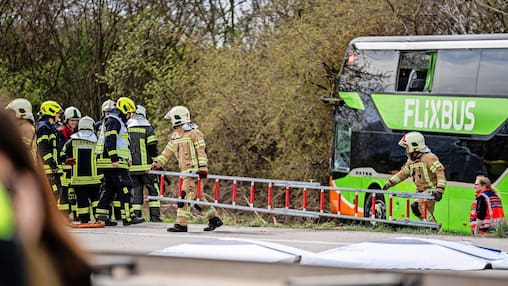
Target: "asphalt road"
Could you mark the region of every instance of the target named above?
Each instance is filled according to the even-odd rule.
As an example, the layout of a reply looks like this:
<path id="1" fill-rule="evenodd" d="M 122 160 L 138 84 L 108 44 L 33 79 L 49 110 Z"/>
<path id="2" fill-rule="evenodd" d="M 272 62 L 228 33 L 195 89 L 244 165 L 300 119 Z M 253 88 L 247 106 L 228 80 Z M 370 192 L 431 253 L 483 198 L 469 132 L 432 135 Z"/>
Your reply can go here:
<path id="1" fill-rule="evenodd" d="M 372 241 L 397 237 L 415 237 L 437 239 L 458 242 L 467 242 L 484 247 L 500 249 L 508 253 L 508 239 L 504 238 L 461 236 L 440 235 L 436 234 L 429 235 L 415 234 L 356 231 L 301 229 L 254 227 L 223 226 L 212 232 L 203 232 L 204 225 L 189 225 L 189 233 L 170 233 L 166 231 L 168 224 L 160 223 L 144 223 L 138 225 L 109 227 L 92 229 L 70 229 L 70 231 L 86 249 L 96 253 L 106 252 L 112 253 L 145 254 L 171 246 L 186 243 L 221 238 L 237 238 L 258 240 L 276 243 L 294 247 L 313 252 L 317 252 L 353 243 Z"/>
<path id="2" fill-rule="evenodd" d="M 145 255 L 155 251 L 180 244 L 220 238 L 237 238 L 258 240 L 280 244 L 314 252 L 318 252 L 354 243 L 400 237 L 415 237 L 437 239 L 459 242 L 468 242 L 476 245 L 508 251 L 508 239 L 464 236 L 426 235 L 356 231 L 328 230 L 223 226 L 212 232 L 203 232 L 204 225 L 190 225 L 188 233 L 170 233 L 166 231 L 168 224 L 158 223 L 146 223 L 124 227 L 120 226 L 92 229 L 68 229 L 83 247 L 93 253 L 96 265 L 107 265 L 112 262 L 115 268 L 105 275 L 94 275 L 93 286 L 176 285 L 192 285 L 227 286 L 231 285 L 302 286 L 331 285 L 419 285 L 424 286 L 447 285 L 460 285 L 464 286 L 485 285 L 497 286 L 506 285 L 508 271 L 492 270 L 476 271 L 382 271 L 354 269 L 345 269 L 281 263 L 263 263 L 166 257 Z M 125 261 L 127 265 L 135 265 L 135 272 L 121 266 Z M 392 283 L 382 283 L 387 277 Z"/>

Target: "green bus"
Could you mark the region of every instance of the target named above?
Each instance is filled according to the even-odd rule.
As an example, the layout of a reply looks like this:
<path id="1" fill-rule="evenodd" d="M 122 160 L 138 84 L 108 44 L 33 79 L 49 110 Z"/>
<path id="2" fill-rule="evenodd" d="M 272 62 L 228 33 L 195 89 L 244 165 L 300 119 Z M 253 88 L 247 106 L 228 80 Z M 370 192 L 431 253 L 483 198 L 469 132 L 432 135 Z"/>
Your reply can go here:
<path id="1" fill-rule="evenodd" d="M 425 135 L 427 145 L 440 159 L 444 166 L 448 183 L 442 200 L 436 204 L 435 216 L 444 231 L 470 234 L 469 219 L 471 204 L 474 199 L 473 183 L 477 174 L 486 174 L 501 193 L 504 209 L 508 211 L 508 65 L 508 34 L 484 34 L 479 35 L 399 36 L 360 37 L 352 40 L 348 46 L 341 71 L 337 81 L 337 97 L 322 99 L 334 106 L 334 133 L 330 170 L 332 186 L 368 189 L 379 189 L 407 160 L 405 151 L 397 143 L 407 131 L 418 131 Z M 361 193 L 355 203 L 355 193 L 343 191 L 340 196 L 331 191 L 330 196 L 331 211 L 353 216 L 356 203 L 358 216 L 371 217 L 372 193 Z M 389 205 L 386 196 L 377 194 L 375 201 L 375 216 L 382 219 L 387 218 Z M 406 200 L 393 199 L 391 219 L 407 218 Z M 391 189 L 396 191 L 415 192 L 415 186 L 409 178 Z M 411 214 L 411 219 L 417 219 Z"/>

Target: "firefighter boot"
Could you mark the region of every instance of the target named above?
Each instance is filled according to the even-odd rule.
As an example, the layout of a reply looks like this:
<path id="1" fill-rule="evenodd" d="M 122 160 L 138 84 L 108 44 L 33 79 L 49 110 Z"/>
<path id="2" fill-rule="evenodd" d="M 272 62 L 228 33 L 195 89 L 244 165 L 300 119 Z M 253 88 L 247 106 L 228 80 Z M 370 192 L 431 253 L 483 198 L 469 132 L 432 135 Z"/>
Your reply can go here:
<path id="1" fill-rule="evenodd" d="M 97 222 L 102 222 L 106 225 L 104 226 L 117 226 L 117 222 L 112 221 L 106 216 L 98 216 L 97 218 Z"/>
<path id="2" fill-rule="evenodd" d="M 162 222 L 161 218 L 158 216 L 154 216 L 156 215 L 152 216 L 151 215 L 150 221 L 153 222 Z"/>
<path id="3" fill-rule="evenodd" d="M 168 232 L 187 232 L 188 230 L 187 226 L 185 226 L 178 224 L 174 224 L 174 226 L 167 229 Z"/>
<path id="4" fill-rule="evenodd" d="M 210 219 L 209 218 L 209 222 L 208 227 L 204 228 L 204 231 L 212 231 L 219 227 L 223 225 L 223 223 L 219 217 L 214 217 Z"/>
<path id="5" fill-rule="evenodd" d="M 145 222 L 145 219 L 143 218 L 139 218 L 135 216 L 132 216 L 130 220 L 125 220 L 124 218 L 123 222 L 123 226 L 129 226 L 127 225 L 137 224 Z"/>

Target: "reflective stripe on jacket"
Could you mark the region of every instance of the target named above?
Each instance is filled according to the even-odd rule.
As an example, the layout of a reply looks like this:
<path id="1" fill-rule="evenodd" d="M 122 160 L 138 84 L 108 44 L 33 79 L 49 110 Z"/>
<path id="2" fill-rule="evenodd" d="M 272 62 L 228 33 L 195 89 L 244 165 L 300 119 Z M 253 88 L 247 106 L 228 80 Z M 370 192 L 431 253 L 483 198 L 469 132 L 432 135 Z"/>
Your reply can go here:
<path id="1" fill-rule="evenodd" d="M 165 165 L 173 153 L 176 157 L 179 164 L 179 168 L 181 172 L 190 172 L 200 170 L 208 171 L 208 167 L 207 165 L 208 161 L 206 151 L 206 146 L 202 132 L 196 128 L 189 130 L 185 130 L 179 126 L 171 133 L 171 139 L 166 146 L 161 155 L 157 157 L 156 161 L 161 162 L 162 165 Z"/>
<path id="2" fill-rule="evenodd" d="M 57 141 L 56 130 L 53 125 L 49 121 L 49 116 L 42 116 L 37 123 L 36 130 L 38 152 L 41 157 L 43 161 L 43 166 L 45 174 L 56 174 L 62 172 L 61 167 L 58 163 L 59 153 L 57 147 Z"/>
<path id="3" fill-rule="evenodd" d="M 143 173 L 151 168 L 151 164 L 158 154 L 157 145 L 158 141 L 152 126 L 145 118 L 140 115 L 135 115 L 127 122 L 127 126 L 129 135 L 129 145 L 132 159 L 132 163 L 130 167 L 130 171 L 133 172 Z"/>
<path id="4" fill-rule="evenodd" d="M 423 192 L 430 189 L 440 188 L 444 190 L 447 183 L 443 166 L 436 155 L 430 152 L 426 153 L 422 153 L 422 155 L 414 161 L 408 159 L 406 163 L 402 167 L 400 171 L 390 178 L 390 181 L 395 185 L 411 176 L 418 192 Z"/>
<path id="5" fill-rule="evenodd" d="M 119 162 L 119 168 L 128 169 L 128 162 L 131 158 L 129 147 L 129 142 L 127 129 L 121 118 L 118 116 L 119 111 L 114 109 L 111 113 L 106 116 L 101 132 L 97 146 L 97 152 L 100 152 L 97 162 L 97 168 L 109 169 L 113 168 L 112 162 Z"/>
<path id="6" fill-rule="evenodd" d="M 83 185 L 92 185 L 99 184 L 103 175 L 99 175 L 97 171 L 97 156 L 95 151 L 97 142 L 97 136 L 90 130 L 81 130 L 71 136 L 71 140 L 64 145 L 64 151 L 65 155 L 64 158 L 75 158 L 76 164 L 72 165 L 72 170 L 69 182 L 72 186 Z"/>

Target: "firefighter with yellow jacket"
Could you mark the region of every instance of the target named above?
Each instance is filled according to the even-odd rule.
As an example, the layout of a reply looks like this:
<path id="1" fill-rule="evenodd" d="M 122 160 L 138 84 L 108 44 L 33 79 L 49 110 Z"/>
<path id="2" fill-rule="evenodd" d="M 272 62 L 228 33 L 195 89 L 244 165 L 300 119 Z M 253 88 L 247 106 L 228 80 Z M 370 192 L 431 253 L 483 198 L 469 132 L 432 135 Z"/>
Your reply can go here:
<path id="1" fill-rule="evenodd" d="M 435 201 L 440 201 L 443 195 L 447 181 L 445 176 L 444 167 L 437 156 L 426 146 L 424 136 L 418 132 L 409 132 L 403 136 L 399 143 L 401 147 L 405 148 L 408 159 L 406 163 L 402 166 L 401 170 L 389 179 L 387 183 L 383 186 L 383 191 L 403 181 L 411 176 L 415 184 L 417 192 L 429 193 L 434 195 L 435 200 L 427 200 L 427 218 L 423 217 L 424 213 L 424 208 L 423 199 L 417 199 L 411 204 L 411 208 L 415 216 L 421 219 L 425 219 L 429 221 L 436 222 L 434 214 Z"/>
<path id="2" fill-rule="evenodd" d="M 18 118 L 17 122 L 23 141 L 26 145 L 27 149 L 33 154 L 34 160 L 37 159 L 37 146 L 34 123 L 35 121 L 32 111 L 32 107 L 31 103 L 27 100 L 23 98 L 16 98 L 9 103 L 6 107 L 6 109 L 14 111 L 16 118 Z"/>
<path id="3" fill-rule="evenodd" d="M 197 173 L 201 179 L 206 178 L 208 171 L 208 162 L 203 133 L 199 130 L 197 125 L 191 122 L 189 110 L 183 106 L 175 106 L 166 114 L 164 118 L 171 121 L 173 129 L 170 140 L 160 156 L 158 156 L 152 165 L 152 169 L 160 168 L 165 165 L 174 153 L 179 165 L 180 172 L 185 173 Z M 186 203 L 178 203 L 177 217 L 175 225 L 166 230 L 170 232 L 187 232 L 187 225 L 190 218 L 190 206 Z M 195 208 L 208 218 L 209 224 L 203 231 L 212 231 L 223 224 L 216 211 L 213 206 L 195 206 Z M 187 200 L 194 200 L 197 186 L 196 181 L 193 177 L 185 177 L 183 181 L 182 192 L 182 197 Z"/>

